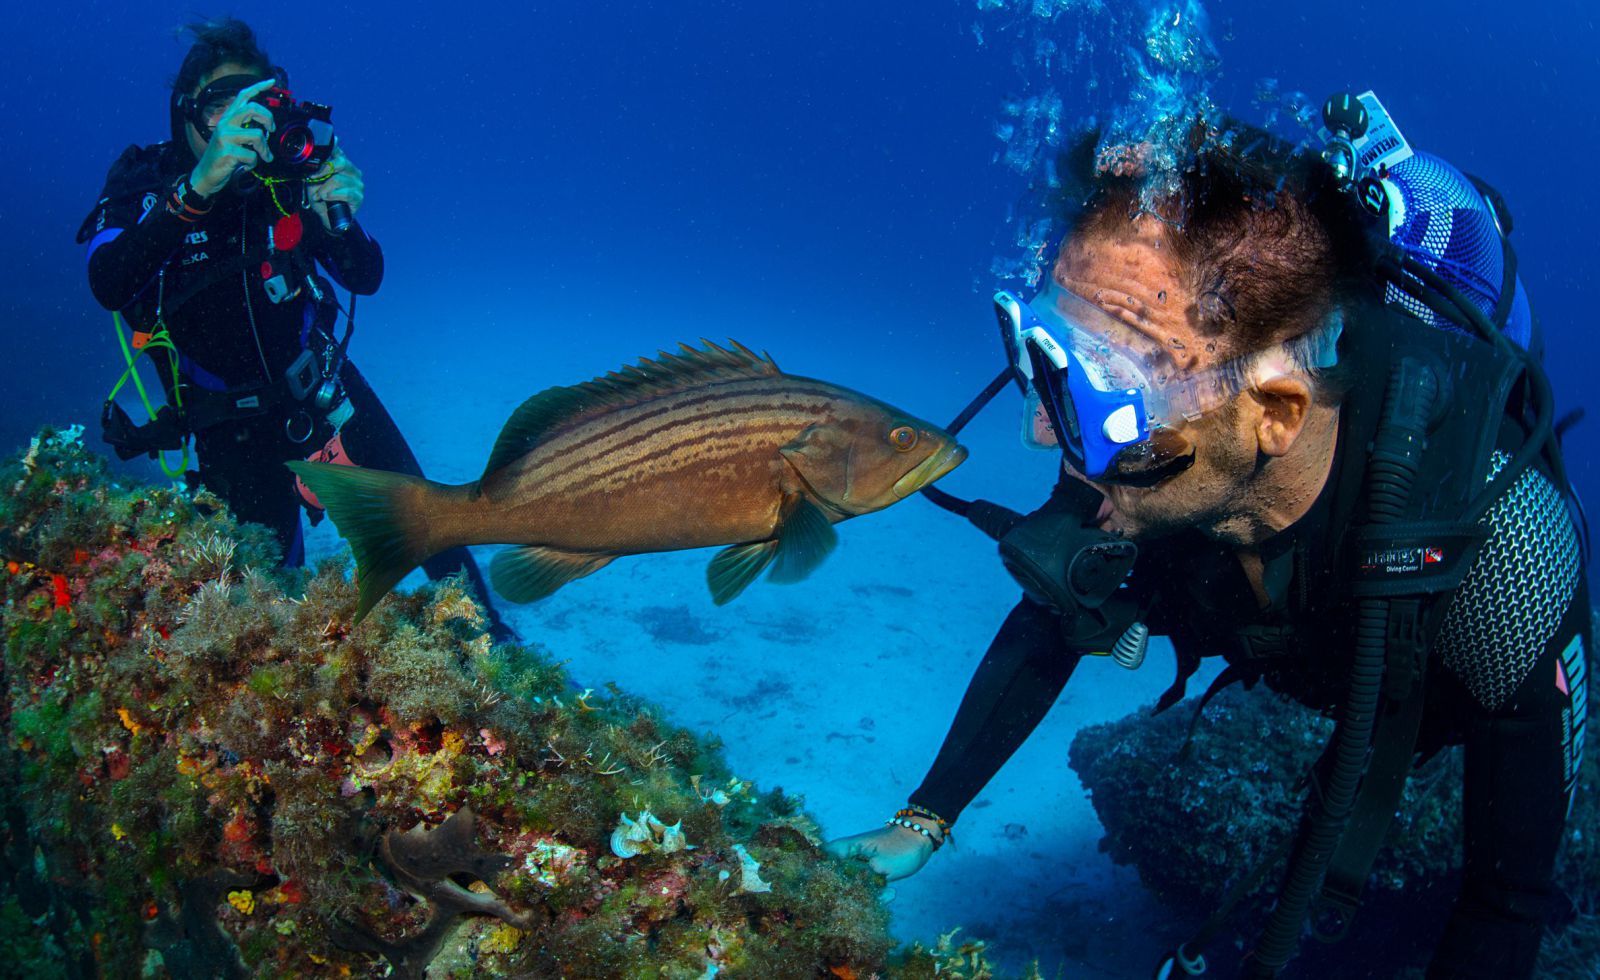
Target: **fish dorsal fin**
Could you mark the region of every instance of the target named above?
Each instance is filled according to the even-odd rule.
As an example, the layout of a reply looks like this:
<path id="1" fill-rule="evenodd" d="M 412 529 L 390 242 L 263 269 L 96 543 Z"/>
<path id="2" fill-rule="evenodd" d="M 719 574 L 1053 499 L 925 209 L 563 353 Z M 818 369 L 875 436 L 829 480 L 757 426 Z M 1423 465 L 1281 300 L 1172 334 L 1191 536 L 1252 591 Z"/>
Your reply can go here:
<path id="1" fill-rule="evenodd" d="M 639 362 L 578 385 L 549 388 L 529 398 L 515 410 L 497 439 L 483 475 L 483 480 L 538 445 L 556 429 L 655 397 L 715 381 L 779 376 L 782 372 L 768 354 L 759 354 L 730 339 L 731 350 L 702 338 L 702 349 L 680 343 L 678 352 L 659 351 L 656 358 L 642 358 Z"/>

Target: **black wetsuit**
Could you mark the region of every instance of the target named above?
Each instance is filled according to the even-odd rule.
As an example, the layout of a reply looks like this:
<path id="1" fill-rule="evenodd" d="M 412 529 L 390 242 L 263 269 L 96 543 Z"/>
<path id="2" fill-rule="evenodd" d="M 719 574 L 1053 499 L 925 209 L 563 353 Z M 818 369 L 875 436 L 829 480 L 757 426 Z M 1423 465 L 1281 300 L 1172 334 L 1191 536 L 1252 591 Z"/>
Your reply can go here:
<path id="1" fill-rule="evenodd" d="M 170 143 L 128 148 L 111 168 L 99 201 L 79 231 L 79 241 L 89 244 L 88 279 L 95 298 L 107 309 L 123 311 L 135 329 L 150 329 L 159 312 L 181 357 L 179 373 L 187 389 L 197 394 L 259 392 L 264 411 L 214 421 L 194 433 L 199 482 L 226 500 L 237 519 L 267 525 L 281 541 L 287 566 L 303 563 L 301 497 L 284 461 L 308 458 L 333 435 L 333 426 L 305 400 L 296 400 L 284 381 L 285 373 L 311 342 L 314 326 L 330 328 L 334 305 L 314 300 L 311 289 L 276 304 L 267 295 L 260 260 L 267 257 L 284 268 L 285 255 L 268 250 L 268 234 L 279 214 L 264 187 L 241 193 L 229 188 L 214 196 L 211 212 L 191 223 L 170 212 L 166 204 L 176 183 L 195 165 L 189 149 Z M 390 415 L 352 362 L 345 360 L 340 375 L 353 413 L 338 431 L 348 458 L 358 465 L 422 476 L 421 467 Z M 356 223 L 342 237 L 328 233 L 310 210 L 301 213 L 303 236 L 293 258 L 318 276 L 326 296 L 333 296 L 321 273 L 358 295 L 375 293 L 383 278 L 383 256 L 377 242 Z M 480 570 L 464 547 L 434 555 L 422 567 L 432 579 L 463 569 L 480 596 L 488 598 Z"/>
<path id="2" fill-rule="evenodd" d="M 1586 648 L 1591 620 L 1577 531 L 1547 471 L 1531 467 L 1487 513 L 1488 539 L 1446 611 L 1432 644 L 1420 752 L 1446 744 L 1464 744 L 1464 883 L 1429 972 L 1429 977 L 1530 977 L 1552 897 L 1552 875 L 1582 748 Z M 1270 604 L 1263 609 L 1233 550 L 1194 532 L 1143 545 L 1131 586 L 1148 598 L 1151 632 L 1172 638 L 1181 675 L 1162 703 L 1176 701 L 1201 655 L 1223 655 L 1234 678 L 1268 685 L 1317 709 L 1330 710 L 1343 693 L 1355 615 L 1336 583 L 1340 529 L 1350 526 L 1358 482 L 1344 459 L 1305 518 L 1260 546 Z M 1011 612 L 983 656 L 937 758 L 911 800 L 953 822 L 1043 719 L 1083 656 L 1063 642 L 1058 614 L 1025 598 Z M 1295 622 L 1311 625 L 1284 649 L 1269 652 L 1262 639 Z M 1069 495 L 1059 485 L 1044 509 L 1066 508 Z M 1341 430 L 1341 446 L 1363 443 Z"/>

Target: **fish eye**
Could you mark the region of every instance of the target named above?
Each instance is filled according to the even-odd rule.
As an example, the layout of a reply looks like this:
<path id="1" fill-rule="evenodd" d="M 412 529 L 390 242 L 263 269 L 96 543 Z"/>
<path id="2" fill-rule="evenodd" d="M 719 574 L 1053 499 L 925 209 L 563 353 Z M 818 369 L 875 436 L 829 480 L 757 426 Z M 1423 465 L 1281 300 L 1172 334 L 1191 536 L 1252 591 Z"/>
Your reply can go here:
<path id="1" fill-rule="evenodd" d="M 918 435 L 915 429 L 909 426 L 901 426 L 892 430 L 889 436 L 891 442 L 897 451 L 904 452 L 913 448 L 918 440 Z"/>

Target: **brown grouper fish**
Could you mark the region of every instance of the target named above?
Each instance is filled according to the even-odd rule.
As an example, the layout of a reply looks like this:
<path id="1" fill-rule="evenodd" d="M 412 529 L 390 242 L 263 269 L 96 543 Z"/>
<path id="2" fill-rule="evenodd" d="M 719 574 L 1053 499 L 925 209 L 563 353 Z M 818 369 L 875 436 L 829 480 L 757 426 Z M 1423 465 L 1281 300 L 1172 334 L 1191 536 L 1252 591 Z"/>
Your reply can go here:
<path id="1" fill-rule="evenodd" d="M 501 431 L 480 480 L 459 486 L 354 466 L 304 462 L 288 463 L 320 500 L 357 558 L 358 621 L 401 579 L 430 556 L 455 546 L 500 543 L 516 545 L 497 554 L 490 565 L 493 588 L 508 600 L 529 603 L 626 555 L 724 545 L 706 573 L 714 602 L 726 604 L 767 568 L 772 582 L 798 582 L 833 550 L 839 521 L 887 507 L 937 480 L 963 462 L 967 452 L 948 431 L 840 385 L 782 373 L 772 359 L 733 342 L 729 350 L 706 341 L 704 348 L 684 347 L 579 385 L 547 389 L 522 403 Z"/>

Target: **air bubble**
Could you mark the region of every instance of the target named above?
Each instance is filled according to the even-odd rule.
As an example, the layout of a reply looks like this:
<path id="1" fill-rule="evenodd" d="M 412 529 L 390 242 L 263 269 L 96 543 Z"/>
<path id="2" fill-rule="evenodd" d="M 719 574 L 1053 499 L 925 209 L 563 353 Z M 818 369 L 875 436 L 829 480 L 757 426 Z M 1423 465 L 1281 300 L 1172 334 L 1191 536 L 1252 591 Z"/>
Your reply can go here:
<path id="1" fill-rule="evenodd" d="M 1139 0 L 1131 4 L 1107 3 L 1103 0 L 972 0 L 982 23 L 972 25 L 978 43 L 1007 48 L 1021 81 L 1020 90 L 1001 106 L 992 131 L 998 145 L 995 157 L 1007 169 L 1025 177 L 1030 188 L 1002 234 L 1013 241 L 1058 240 L 1061 229 L 1052 224 L 1053 233 L 1036 236 L 1030 226 L 1045 212 L 1054 217 L 1060 179 L 1051 171 L 1054 159 L 1075 134 L 1091 126 L 1103 133 L 1096 158 L 1136 164 L 1141 180 L 1139 210 L 1161 214 L 1160 204 L 1181 188 L 1181 175 L 1193 164 L 1191 138 L 1196 120 L 1203 121 L 1212 140 L 1219 136 L 1221 114 L 1209 93 L 1219 73 L 1220 60 L 1202 0 Z M 999 261 L 1020 278 L 1050 257 L 1044 250 L 1021 259 L 1009 254 Z M 1274 82 L 1257 94 L 1277 96 Z"/>

